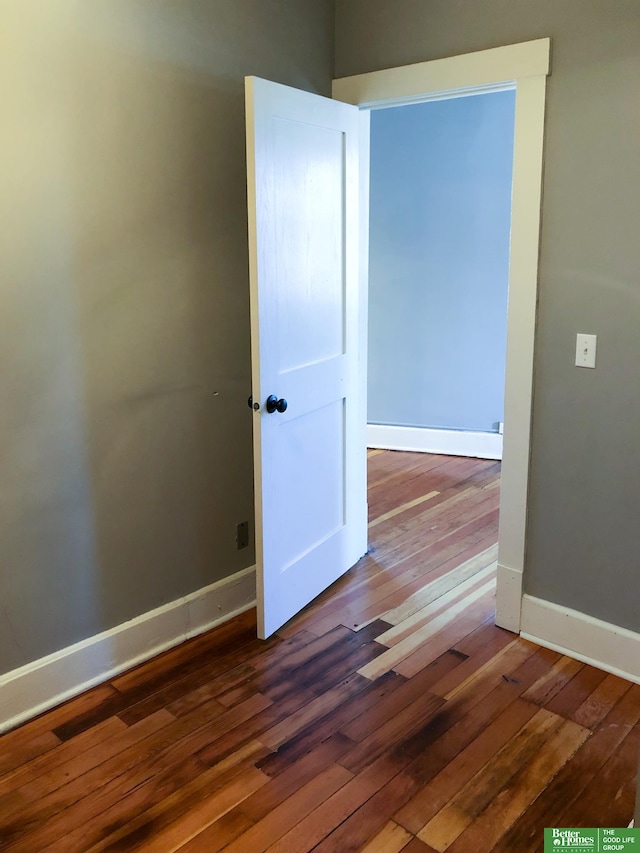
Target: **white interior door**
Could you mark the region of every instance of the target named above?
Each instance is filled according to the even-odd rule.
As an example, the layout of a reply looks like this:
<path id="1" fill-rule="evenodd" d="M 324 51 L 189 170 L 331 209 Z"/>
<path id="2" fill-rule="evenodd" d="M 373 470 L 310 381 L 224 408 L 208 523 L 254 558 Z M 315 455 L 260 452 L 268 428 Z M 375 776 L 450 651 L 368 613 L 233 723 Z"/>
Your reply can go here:
<path id="1" fill-rule="evenodd" d="M 366 549 L 366 456 L 364 436 L 365 415 L 358 370 L 361 358 L 358 273 L 358 178 L 359 110 L 353 106 L 252 77 L 246 79 L 248 186 L 252 344 L 252 393 L 254 404 L 254 467 L 258 617 L 258 636 L 268 637 L 353 565 Z"/>

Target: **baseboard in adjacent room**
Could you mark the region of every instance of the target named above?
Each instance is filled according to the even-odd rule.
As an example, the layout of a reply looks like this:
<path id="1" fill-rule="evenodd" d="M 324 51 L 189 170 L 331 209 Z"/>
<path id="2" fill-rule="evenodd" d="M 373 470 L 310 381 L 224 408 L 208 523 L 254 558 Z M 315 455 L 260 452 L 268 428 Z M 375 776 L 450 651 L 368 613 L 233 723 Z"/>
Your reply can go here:
<path id="1" fill-rule="evenodd" d="M 177 600 L 99 634 L 0 676 L 0 734 L 88 689 L 164 651 L 225 622 L 255 605 L 256 597 L 255 566 L 242 571 Z"/>
<path id="2" fill-rule="evenodd" d="M 640 683 L 640 634 L 557 604 L 524 594 L 522 602 L 521 636 L 542 646 L 549 648 L 636 683 Z"/>
<path id="3" fill-rule="evenodd" d="M 501 460 L 502 456 L 503 435 L 497 433 L 396 426 L 373 424 L 367 424 L 367 447 L 420 452 Z"/>

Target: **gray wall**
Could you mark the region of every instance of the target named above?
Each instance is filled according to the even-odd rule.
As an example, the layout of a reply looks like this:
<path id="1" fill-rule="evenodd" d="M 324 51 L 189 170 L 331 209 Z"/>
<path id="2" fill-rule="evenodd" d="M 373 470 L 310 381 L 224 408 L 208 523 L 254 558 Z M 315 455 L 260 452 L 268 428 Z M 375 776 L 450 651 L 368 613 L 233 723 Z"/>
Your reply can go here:
<path id="1" fill-rule="evenodd" d="M 549 36 L 553 39 L 552 74 L 549 78 L 533 432 L 533 449 L 526 582 L 527 592 L 640 632 L 640 591 L 638 585 L 638 484 L 640 480 L 640 399 L 638 373 L 640 358 L 640 193 L 640 117 L 636 86 L 640 75 L 640 3 L 633 0 L 405 0 L 338 0 L 336 7 L 336 77 Z M 598 333 L 598 365 L 595 371 L 573 367 L 576 332 Z"/>
<path id="2" fill-rule="evenodd" d="M 368 392 L 368 423 L 495 432 L 503 416 L 515 91 L 502 92 L 374 110 L 371 117 Z"/>
<path id="3" fill-rule="evenodd" d="M 252 517 L 251 414 L 245 402 L 250 391 L 250 362 L 243 75 L 254 74 L 329 95 L 333 49 L 333 7 L 330 0 L 189 0 L 146 4 L 133 0 L 4 2 L 0 10 L 0 67 L 2 118 L 0 149 L 0 673 L 111 627 L 254 563 L 253 549 L 235 550 L 235 523 Z"/>

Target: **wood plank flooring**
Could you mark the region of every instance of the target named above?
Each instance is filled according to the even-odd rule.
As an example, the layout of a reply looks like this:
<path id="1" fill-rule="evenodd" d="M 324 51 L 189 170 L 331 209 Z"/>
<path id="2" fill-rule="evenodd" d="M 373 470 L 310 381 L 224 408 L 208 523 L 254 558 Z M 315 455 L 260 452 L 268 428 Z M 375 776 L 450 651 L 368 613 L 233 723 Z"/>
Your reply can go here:
<path id="1" fill-rule="evenodd" d="M 267 642 L 256 640 L 254 611 L 106 683 L 0 738 L 0 850 L 4 853 L 85 853 L 139 851 L 146 853 L 285 853 L 365 851 L 369 853 L 524 853 L 541 850 L 544 826 L 626 826 L 631 818 L 640 734 L 640 687 L 515 637 L 493 626 L 500 463 L 406 453 L 369 451 L 370 553 L 329 591 Z"/>

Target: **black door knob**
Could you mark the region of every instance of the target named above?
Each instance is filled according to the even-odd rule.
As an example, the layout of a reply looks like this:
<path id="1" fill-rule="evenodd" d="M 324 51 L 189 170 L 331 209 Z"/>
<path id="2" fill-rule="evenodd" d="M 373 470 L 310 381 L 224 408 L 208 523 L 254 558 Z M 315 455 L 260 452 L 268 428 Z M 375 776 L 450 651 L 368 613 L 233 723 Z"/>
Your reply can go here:
<path id="1" fill-rule="evenodd" d="M 277 411 L 280 413 L 284 413 L 286 410 L 288 405 L 286 399 L 283 398 L 279 399 L 274 395 L 270 395 L 266 401 L 266 408 L 267 412 L 271 414 Z"/>

